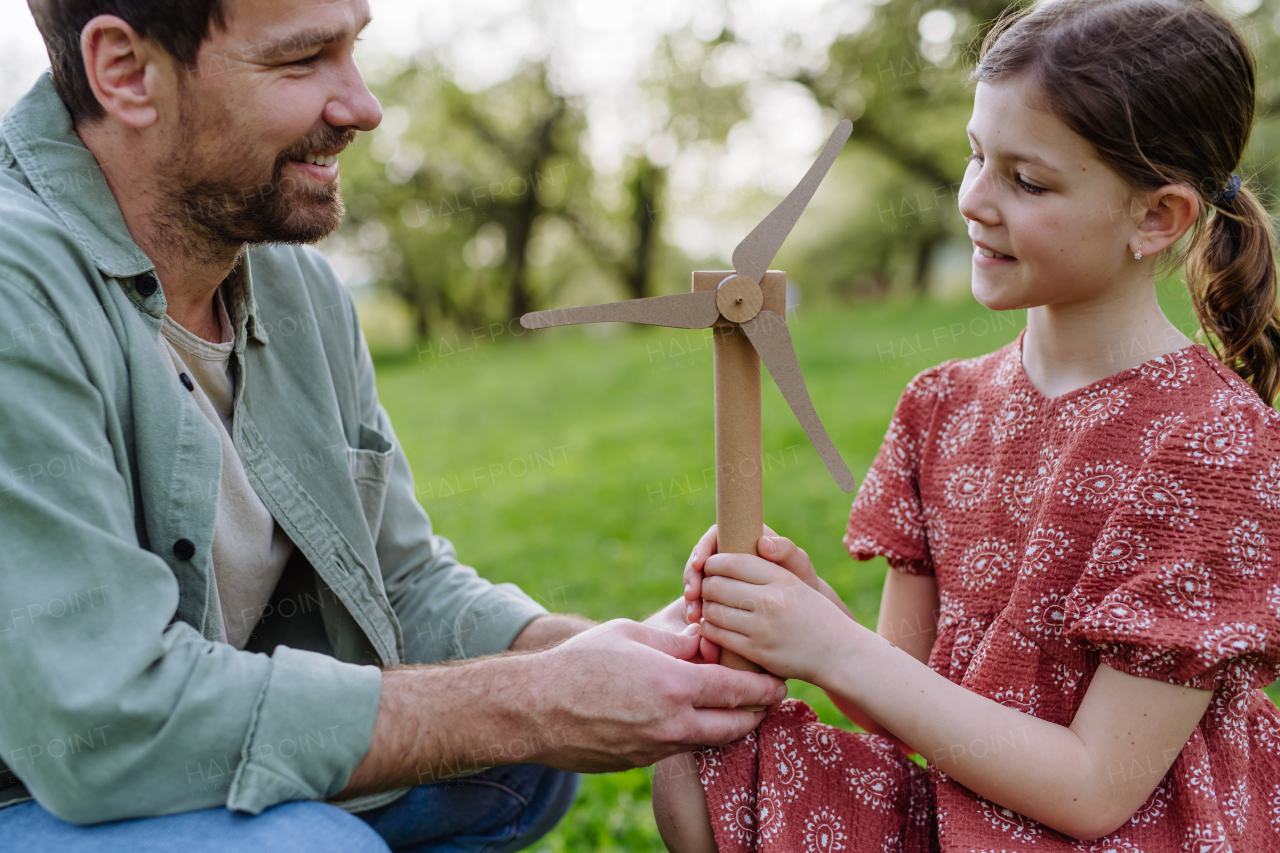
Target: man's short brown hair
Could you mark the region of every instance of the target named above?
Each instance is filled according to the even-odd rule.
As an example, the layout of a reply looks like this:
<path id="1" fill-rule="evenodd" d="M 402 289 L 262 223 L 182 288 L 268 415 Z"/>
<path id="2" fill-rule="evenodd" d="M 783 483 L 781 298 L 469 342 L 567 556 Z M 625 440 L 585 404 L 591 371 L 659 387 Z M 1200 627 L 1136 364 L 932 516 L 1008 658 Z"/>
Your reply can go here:
<path id="1" fill-rule="evenodd" d="M 76 122 L 94 121 L 106 115 L 88 83 L 80 43 L 80 34 L 86 24 L 96 16 L 105 14 L 118 16 L 129 24 L 142 36 L 153 40 L 184 65 L 189 67 L 195 64 L 199 47 L 212 25 L 225 26 L 223 0 L 28 0 L 28 4 L 46 44 L 50 59 L 55 88 Z"/>

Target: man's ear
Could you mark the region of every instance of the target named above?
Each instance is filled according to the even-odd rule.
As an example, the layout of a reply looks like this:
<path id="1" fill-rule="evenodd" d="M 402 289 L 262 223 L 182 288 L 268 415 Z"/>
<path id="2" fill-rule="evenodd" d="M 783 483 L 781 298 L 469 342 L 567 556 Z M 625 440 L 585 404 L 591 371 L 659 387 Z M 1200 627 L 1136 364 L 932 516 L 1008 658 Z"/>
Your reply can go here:
<path id="1" fill-rule="evenodd" d="M 87 78 L 94 95 L 107 113 L 131 128 L 142 129 L 152 126 L 158 119 L 157 97 L 164 85 L 162 68 L 167 68 L 166 57 L 150 40 L 142 38 L 128 22 L 115 15 L 99 15 L 88 22 L 80 33 L 81 49 Z"/>
<path id="2" fill-rule="evenodd" d="M 1151 255 L 1175 244 L 1195 222 L 1200 210 L 1200 199 L 1190 186 L 1180 183 L 1170 183 L 1146 194 L 1147 208 L 1136 217 L 1137 239 L 1141 241 L 1142 251 Z"/>

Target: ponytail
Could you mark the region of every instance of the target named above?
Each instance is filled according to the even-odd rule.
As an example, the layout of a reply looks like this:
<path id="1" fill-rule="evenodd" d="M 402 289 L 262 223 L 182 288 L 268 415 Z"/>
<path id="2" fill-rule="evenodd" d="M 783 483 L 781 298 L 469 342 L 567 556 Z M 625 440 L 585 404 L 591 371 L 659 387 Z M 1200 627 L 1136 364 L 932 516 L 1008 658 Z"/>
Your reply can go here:
<path id="1" fill-rule="evenodd" d="M 1280 392 L 1280 306 L 1278 302 L 1275 248 L 1271 219 L 1254 193 L 1241 186 L 1233 200 L 1217 208 L 1195 235 L 1187 251 L 1186 280 L 1198 320 L 1211 349 L 1220 360 L 1248 382 L 1270 407 Z"/>
<path id="2" fill-rule="evenodd" d="M 1186 280 L 1207 347 L 1273 406 L 1280 391 L 1280 310 L 1277 306 L 1277 269 L 1271 220 L 1255 195 L 1241 186 L 1230 200 L 1210 201 L 1204 189 L 1235 171 L 1243 160 L 1255 117 L 1257 72 L 1253 51 L 1238 29 L 1216 7 L 1202 0 L 1039 0 L 1000 18 L 985 37 L 970 81 L 991 83 L 1027 74 L 1052 112 L 1092 146 L 1102 160 L 1133 189 L 1150 190 L 1175 182 L 1199 189 L 1203 210 L 1182 250 L 1164 250 L 1158 270 L 1172 272 L 1185 264 Z"/>

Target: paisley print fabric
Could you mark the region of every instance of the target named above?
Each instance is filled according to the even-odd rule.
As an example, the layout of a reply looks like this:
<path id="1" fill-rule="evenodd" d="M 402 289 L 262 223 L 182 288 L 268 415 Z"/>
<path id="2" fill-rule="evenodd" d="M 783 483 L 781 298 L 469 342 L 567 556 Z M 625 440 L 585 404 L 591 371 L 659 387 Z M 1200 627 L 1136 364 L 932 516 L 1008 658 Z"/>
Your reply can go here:
<path id="1" fill-rule="evenodd" d="M 857 561 L 884 555 L 894 570 L 935 576 L 941 601 L 930 667 L 958 684 L 1035 717 L 1069 726 L 1101 662 L 1128 674 L 1215 691 L 1209 709 L 1170 768 L 1146 768 L 1162 779 L 1129 823 L 1105 838 L 1083 843 L 975 795 L 929 764 L 922 769 L 884 738 L 825 727 L 802 702 L 783 702 L 747 739 L 701 754 L 716 770 L 702 779 L 721 851 L 1069 851 L 1073 853 L 1280 850 L 1280 713 L 1261 689 L 1280 675 L 1280 503 L 1280 415 L 1199 343 L 1054 398 L 1039 393 L 1021 367 L 1022 335 L 1008 346 L 981 358 L 949 361 L 920 373 L 907 387 L 851 510 L 844 544 Z"/>

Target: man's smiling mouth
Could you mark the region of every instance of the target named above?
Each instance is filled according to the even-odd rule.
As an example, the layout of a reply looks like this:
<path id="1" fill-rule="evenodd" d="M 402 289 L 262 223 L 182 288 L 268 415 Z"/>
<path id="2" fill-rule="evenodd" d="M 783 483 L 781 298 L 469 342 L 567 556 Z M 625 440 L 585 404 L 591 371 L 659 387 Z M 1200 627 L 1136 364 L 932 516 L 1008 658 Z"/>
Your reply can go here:
<path id="1" fill-rule="evenodd" d="M 309 154 L 297 159 L 295 162 L 303 162 L 320 166 L 330 166 L 335 165 L 338 161 L 338 153 L 330 155 L 323 155 Z"/>

